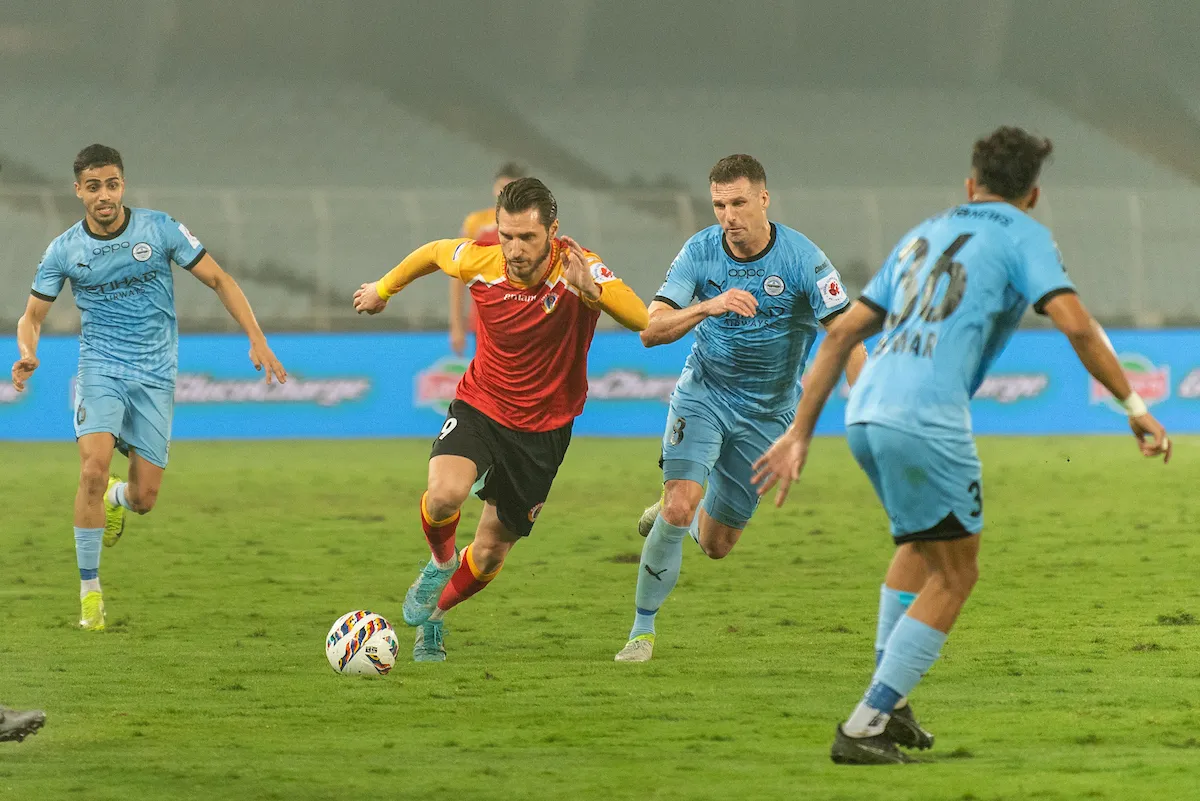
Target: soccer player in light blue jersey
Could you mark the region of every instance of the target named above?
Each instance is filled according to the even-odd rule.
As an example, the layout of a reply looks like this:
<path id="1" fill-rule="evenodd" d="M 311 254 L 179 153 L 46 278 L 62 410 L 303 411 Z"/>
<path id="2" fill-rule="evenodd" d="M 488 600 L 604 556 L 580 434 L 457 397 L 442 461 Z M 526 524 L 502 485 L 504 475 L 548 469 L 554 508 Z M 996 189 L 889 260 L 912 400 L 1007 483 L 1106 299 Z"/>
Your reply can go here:
<path id="1" fill-rule="evenodd" d="M 695 343 L 672 395 L 662 447 L 663 498 L 643 515 L 646 536 L 637 578 L 635 622 L 626 644 L 614 659 L 623 662 L 646 662 L 652 657 L 657 612 L 677 583 L 682 559 L 683 538 L 690 533 L 711 559 L 724 558 L 737 542 L 760 500 L 750 479 L 752 462 L 789 425 L 800 389 L 800 377 L 820 324 L 835 331 L 848 304 L 840 276 L 822 251 L 801 233 L 768 219 L 769 196 L 763 165 L 748 155 L 733 155 L 720 160 L 710 172 L 710 191 L 717 223 L 690 238 L 675 259 L 649 309 L 650 324 L 640 337 L 647 347 L 673 342 L 695 329 Z M 846 370 L 852 383 L 867 355 L 861 345 Z"/>
<path id="2" fill-rule="evenodd" d="M 102 631 L 106 617 L 98 574 L 101 544 L 113 546 L 123 533 L 126 509 L 143 515 L 153 508 L 167 463 L 177 365 L 177 326 L 171 265 L 172 261 L 211 288 L 250 339 L 249 360 L 271 380 L 286 381 L 286 372 L 271 350 L 243 292 L 234 279 L 224 272 L 185 226 L 163 212 L 122 206 L 125 183 L 121 155 L 109 146 L 91 145 L 79 152 L 74 165 L 76 195 L 84 205 L 85 217 L 51 242 L 38 266 L 26 310 L 17 327 L 19 358 L 12 367 L 12 384 L 21 392 L 38 366 L 37 349 L 43 319 L 68 280 L 81 317 L 80 354 L 74 402 L 74 423 L 81 459 L 80 481 L 74 507 L 74 532 L 81 583 L 81 628 Z M 114 448 L 129 455 L 128 483 L 109 474 Z"/>
<path id="3" fill-rule="evenodd" d="M 972 435 L 969 402 L 1031 304 L 1065 334 L 1085 368 L 1125 406 L 1138 447 L 1145 456 L 1170 458 L 1171 447 L 1165 431 L 1130 386 L 1104 334 L 1082 304 L 1066 272 L 1050 231 L 1027 214 L 1039 198 L 1038 176 L 1052 143 L 1016 128 L 1003 127 L 975 143 L 966 191 L 968 201 L 928 219 L 906 234 L 856 302 L 820 346 L 792 427 L 754 464 L 761 494 L 778 483 L 777 504 L 781 505 L 803 467 L 817 418 L 850 354 L 867 337 L 883 332 L 852 392 L 846 412 L 847 439 L 854 456 L 871 481 L 887 513 L 897 549 L 882 586 L 875 648 L 877 668 L 865 696 L 844 724 L 839 725 L 831 753 L 834 762 L 850 764 L 887 764 L 911 761 L 897 746 L 929 748 L 934 738 L 918 725 L 906 698 L 932 666 L 975 583 L 983 519 L 982 471 Z"/>

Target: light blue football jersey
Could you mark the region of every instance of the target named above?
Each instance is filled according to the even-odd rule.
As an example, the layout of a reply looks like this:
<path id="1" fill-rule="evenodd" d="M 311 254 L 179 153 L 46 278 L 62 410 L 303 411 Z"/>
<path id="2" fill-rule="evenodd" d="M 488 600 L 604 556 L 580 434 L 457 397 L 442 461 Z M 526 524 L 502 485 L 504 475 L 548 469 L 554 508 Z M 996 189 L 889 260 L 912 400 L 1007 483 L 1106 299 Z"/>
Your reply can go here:
<path id="1" fill-rule="evenodd" d="M 1031 303 L 1040 313 L 1045 302 L 1058 293 L 1074 290 L 1049 229 L 1007 202 L 983 202 L 955 206 L 917 226 L 904 236 L 862 294 L 861 301 L 887 315 L 881 336 L 851 393 L 846 413 L 846 424 L 875 423 L 925 436 L 960 435 L 971 430 L 969 402 Z"/>
<path id="2" fill-rule="evenodd" d="M 173 387 L 176 378 L 178 334 L 171 262 L 190 270 L 205 255 L 205 249 L 184 225 L 162 212 L 142 208 L 126 209 L 125 227 L 109 235 L 95 235 L 82 220 L 52 241 L 38 266 L 32 288 L 33 296 L 53 301 L 68 280 L 81 317 L 79 372 L 89 372 L 157 387 Z"/>
<path id="3" fill-rule="evenodd" d="M 690 238 L 676 257 L 655 299 L 679 308 L 715 297 L 730 289 L 739 288 L 751 293 L 759 303 L 756 315 L 747 319 L 732 313 L 704 319 L 694 329 L 695 341 L 676 390 L 681 393 L 715 393 L 740 411 L 757 416 L 772 416 L 795 409 L 801 390 L 800 377 L 818 331 L 818 322 L 844 309 L 848 302 L 841 278 L 824 253 L 804 235 L 781 224 L 771 222 L 771 238 L 763 253 L 750 259 L 738 259 L 729 250 L 720 225 L 713 225 Z"/>

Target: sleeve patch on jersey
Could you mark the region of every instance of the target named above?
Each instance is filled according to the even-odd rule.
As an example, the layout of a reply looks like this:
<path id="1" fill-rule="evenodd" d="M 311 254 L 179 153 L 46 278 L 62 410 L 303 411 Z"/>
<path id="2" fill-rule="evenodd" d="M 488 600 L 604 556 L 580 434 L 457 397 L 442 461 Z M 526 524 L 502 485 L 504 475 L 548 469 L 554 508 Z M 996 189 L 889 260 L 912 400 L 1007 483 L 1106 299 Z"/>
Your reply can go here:
<path id="1" fill-rule="evenodd" d="M 838 275 L 834 273 L 818 280 L 817 284 L 826 307 L 832 309 L 846 302 L 847 297 Z"/>
<path id="2" fill-rule="evenodd" d="M 179 223 L 178 229 L 193 248 L 200 248 L 201 244 L 198 240 L 183 223 Z"/>
<path id="3" fill-rule="evenodd" d="M 597 284 L 601 284 L 616 280 L 615 275 L 602 261 L 591 265 L 591 274 L 593 279 Z"/>
<path id="4" fill-rule="evenodd" d="M 464 248 L 469 244 L 469 242 L 461 242 L 455 249 L 452 255 L 452 261 L 458 261 L 459 258 Z"/>

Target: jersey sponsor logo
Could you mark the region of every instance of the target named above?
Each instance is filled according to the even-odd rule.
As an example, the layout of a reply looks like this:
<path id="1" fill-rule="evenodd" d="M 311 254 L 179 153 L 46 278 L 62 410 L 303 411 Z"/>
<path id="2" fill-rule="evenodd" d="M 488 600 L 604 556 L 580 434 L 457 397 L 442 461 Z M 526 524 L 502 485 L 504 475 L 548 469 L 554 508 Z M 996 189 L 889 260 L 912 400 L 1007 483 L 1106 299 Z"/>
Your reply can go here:
<path id="1" fill-rule="evenodd" d="M 536 522 L 544 506 L 544 502 L 537 504 L 531 508 L 528 514 L 528 519 L 530 523 Z"/>
<path id="2" fill-rule="evenodd" d="M 183 223 L 179 223 L 178 228 L 181 233 L 193 248 L 199 249 L 202 245 L 199 241 Z"/>
<path id="3" fill-rule="evenodd" d="M 95 299 L 110 301 L 136 296 L 145 293 L 145 285 L 153 281 L 157 276 L 157 271 L 151 270 L 139 276 L 128 276 L 119 280 L 97 285 L 76 286 L 77 290 L 86 292 Z"/>
<path id="4" fill-rule="evenodd" d="M 537 301 L 537 295 L 533 295 L 521 293 L 506 293 L 503 297 L 503 301 L 518 300 L 516 301 L 527 303 Z"/>
<path id="5" fill-rule="evenodd" d="M 452 255 L 452 261 L 458 261 L 463 250 L 470 243 L 466 242 L 461 242 L 455 249 Z"/>
<path id="6" fill-rule="evenodd" d="M 784 292 L 786 287 L 782 278 L 777 275 L 771 275 L 764 280 L 763 287 L 765 293 L 770 296 L 775 297 L 780 295 Z"/>
<path id="7" fill-rule="evenodd" d="M 1117 358 L 1133 390 L 1141 396 L 1149 407 L 1169 398 L 1171 393 L 1169 365 L 1156 365 L 1146 356 L 1136 353 L 1120 353 Z M 1102 404 L 1123 416 L 1127 415 L 1125 410 L 1099 382 L 1090 377 L 1089 403 L 1094 404 Z"/>
<path id="8" fill-rule="evenodd" d="M 594 281 L 598 284 L 603 284 L 617 279 L 615 275 L 602 261 L 591 265 L 591 274 Z"/>
<path id="9" fill-rule="evenodd" d="M 1200 399 L 1200 368 L 1192 370 L 1183 380 L 1178 390 L 1178 396 L 1183 399 Z M 0 402 L 3 402 L 2 396 Z"/>
<path id="10" fill-rule="evenodd" d="M 845 291 L 840 282 L 840 278 L 835 272 L 817 281 L 817 285 L 820 291 L 823 300 L 827 308 L 833 309 L 843 304 L 846 299 Z"/>
<path id="11" fill-rule="evenodd" d="M 542 302 L 543 311 L 548 315 L 554 311 L 558 304 L 560 297 L 558 294 L 551 293 L 543 297 Z"/>
<path id="12" fill-rule="evenodd" d="M 127 241 L 124 242 L 112 243 L 93 248 L 92 253 L 95 256 L 106 255 L 123 251 L 131 248 L 131 244 Z"/>
<path id="13" fill-rule="evenodd" d="M 1021 400 L 1033 399 L 1041 395 L 1049 385 L 1049 376 L 1043 373 L 1015 374 L 994 374 L 986 377 L 973 397 L 977 400 L 990 400 L 1004 404 L 1014 403 Z"/>
<path id="14" fill-rule="evenodd" d="M 140 242 L 132 247 L 132 255 L 135 260 L 139 262 L 145 262 L 149 260 L 153 253 L 151 246 L 148 243 Z"/>
<path id="15" fill-rule="evenodd" d="M 742 278 L 765 277 L 767 272 L 762 268 L 730 268 L 727 273 L 728 277 L 737 278 Z"/>

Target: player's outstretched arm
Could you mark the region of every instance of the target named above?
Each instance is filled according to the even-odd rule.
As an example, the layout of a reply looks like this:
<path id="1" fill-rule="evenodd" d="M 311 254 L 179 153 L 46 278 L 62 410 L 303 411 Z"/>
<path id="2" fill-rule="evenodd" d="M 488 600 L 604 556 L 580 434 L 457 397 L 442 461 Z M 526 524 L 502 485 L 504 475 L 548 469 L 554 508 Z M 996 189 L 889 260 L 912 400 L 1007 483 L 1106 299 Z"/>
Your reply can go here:
<path id="1" fill-rule="evenodd" d="M 237 282 L 217 264 L 207 252 L 191 270 L 192 274 L 216 293 L 231 316 L 247 335 L 250 341 L 249 357 L 256 370 L 265 371 L 265 381 L 270 384 L 273 378 L 284 384 L 287 378 L 286 371 L 269 346 L 264 333 L 259 326 L 248 300 Z"/>
<path id="2" fill-rule="evenodd" d="M 1066 292 L 1055 296 L 1044 304 L 1043 310 L 1059 330 L 1066 335 L 1081 362 L 1092 376 L 1098 381 L 1123 405 L 1129 416 L 1129 423 L 1141 451 L 1147 457 L 1163 456 L 1165 462 L 1169 461 L 1171 454 L 1171 443 L 1164 428 L 1147 410 L 1145 402 L 1131 387 L 1105 334 L 1074 292 Z"/>
<path id="3" fill-rule="evenodd" d="M 432 241 L 414 251 L 399 264 L 377 281 L 362 284 L 353 297 L 353 308 L 358 313 L 377 314 L 385 308 L 388 300 L 417 278 L 437 272 L 439 269 L 456 279 L 461 278 L 456 256 L 462 248 L 470 244 L 470 240 L 464 239 Z"/>
<path id="4" fill-rule="evenodd" d="M 786 499 L 790 484 L 798 479 L 804 464 L 818 417 L 846 367 L 851 354 L 865 339 L 881 330 L 884 318 L 882 313 L 857 301 L 841 316 L 841 322 L 831 328 L 819 348 L 801 398 L 793 424 L 754 465 L 753 483 L 757 484 L 759 496 L 764 495 L 778 483 L 776 506 L 781 506 Z"/>
<path id="5" fill-rule="evenodd" d="M 42 325 L 53 302 L 30 295 L 25 312 L 17 323 L 17 337 L 19 357 L 12 367 L 11 378 L 14 388 L 19 392 L 24 391 L 26 383 L 40 363 L 37 357 L 37 351 Z"/>
<path id="6" fill-rule="evenodd" d="M 845 369 L 846 378 L 849 385 L 854 386 L 864 366 L 868 356 L 865 346 L 861 342 L 853 348 L 848 358 Z M 845 313 L 841 313 L 831 318 L 826 318 L 822 323 L 827 332 L 844 323 Z"/>
<path id="7" fill-rule="evenodd" d="M 683 308 L 678 308 L 657 298 L 648 306 L 649 324 L 640 336 L 644 346 L 649 347 L 675 342 L 684 336 L 706 318 L 732 313 L 746 318 L 753 317 L 757 310 L 757 301 L 751 293 L 740 289 L 730 289 L 718 296 Z"/>

